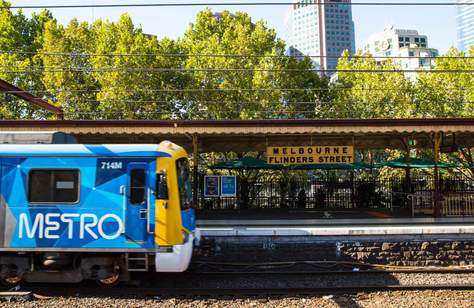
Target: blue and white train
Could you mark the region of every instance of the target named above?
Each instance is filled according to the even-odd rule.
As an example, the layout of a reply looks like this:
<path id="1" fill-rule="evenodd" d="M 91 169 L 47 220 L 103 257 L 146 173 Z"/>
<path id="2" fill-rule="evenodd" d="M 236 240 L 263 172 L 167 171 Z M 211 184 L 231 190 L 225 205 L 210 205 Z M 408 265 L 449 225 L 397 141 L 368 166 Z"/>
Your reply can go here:
<path id="1" fill-rule="evenodd" d="M 22 280 L 33 282 L 77 282 L 87 279 L 92 279 L 103 285 L 111 285 L 129 278 L 132 271 L 180 272 L 186 270 L 190 262 L 194 243 L 198 238 L 195 226 L 195 214 L 192 203 L 189 166 L 186 150 L 166 140 L 158 145 L 84 145 L 76 144 L 0 145 L 0 241 L 0 280 L 7 285 L 16 284 Z"/>

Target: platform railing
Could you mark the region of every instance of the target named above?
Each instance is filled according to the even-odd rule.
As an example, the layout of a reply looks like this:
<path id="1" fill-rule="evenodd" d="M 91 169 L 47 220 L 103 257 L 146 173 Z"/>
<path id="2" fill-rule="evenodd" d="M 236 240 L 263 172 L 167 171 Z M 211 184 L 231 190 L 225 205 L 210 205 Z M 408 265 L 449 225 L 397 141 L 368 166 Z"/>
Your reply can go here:
<path id="1" fill-rule="evenodd" d="M 434 209 L 433 198 L 434 194 L 433 191 L 421 191 L 410 194 L 405 194 L 410 203 L 412 216 L 413 218 L 417 214 L 433 214 Z"/>
<path id="2" fill-rule="evenodd" d="M 474 216 L 474 191 L 463 191 L 459 192 L 453 192 L 443 193 L 441 203 L 442 212 L 443 216 Z"/>
<path id="3" fill-rule="evenodd" d="M 404 178 L 380 179 L 338 179 L 322 180 L 318 179 L 298 182 L 264 181 L 238 183 L 238 192 L 236 197 L 208 198 L 200 194 L 197 209 L 202 210 L 235 210 L 258 209 L 296 209 L 316 209 L 325 210 L 340 209 L 344 210 L 359 209 L 384 209 L 392 211 L 402 210 L 418 214 L 433 214 L 433 200 L 434 182 L 432 178 L 426 177 L 424 178 L 413 178 L 408 184 Z M 447 205 L 446 215 L 460 215 L 458 213 L 470 213 L 471 197 L 452 195 L 461 192 L 474 191 L 474 182 L 454 179 L 441 179 L 440 184 L 440 193 L 448 198 L 443 202 Z M 463 206 L 468 208 L 463 211 Z"/>

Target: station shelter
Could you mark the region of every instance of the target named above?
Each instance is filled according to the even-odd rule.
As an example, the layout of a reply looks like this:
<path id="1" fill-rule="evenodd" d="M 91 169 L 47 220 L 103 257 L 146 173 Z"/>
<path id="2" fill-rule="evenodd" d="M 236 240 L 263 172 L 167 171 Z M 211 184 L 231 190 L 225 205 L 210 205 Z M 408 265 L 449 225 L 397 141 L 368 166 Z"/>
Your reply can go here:
<path id="1" fill-rule="evenodd" d="M 334 219 L 419 217 L 474 217 L 474 180 L 461 169 L 465 167 L 442 161 L 443 153 L 456 153 L 461 149 L 474 149 L 474 118 L 452 119 L 286 120 L 241 120 L 202 121 L 93 120 L 0 120 L 0 132 L 60 132 L 74 136 L 79 143 L 96 144 L 121 143 L 158 143 L 164 140 L 169 140 L 186 148 L 190 154 L 193 171 L 193 199 L 200 218 L 244 218 L 248 219 L 287 218 Z M 359 152 L 398 150 L 402 158 L 382 161 L 359 159 Z M 235 160 L 222 160 L 207 166 L 204 157 L 212 153 L 233 153 Z M 389 171 L 382 177 L 378 176 L 383 168 L 398 168 L 404 171 L 391 176 Z M 423 159 L 412 156 L 412 152 L 423 153 Z M 425 172 L 413 172 L 420 168 Z"/>

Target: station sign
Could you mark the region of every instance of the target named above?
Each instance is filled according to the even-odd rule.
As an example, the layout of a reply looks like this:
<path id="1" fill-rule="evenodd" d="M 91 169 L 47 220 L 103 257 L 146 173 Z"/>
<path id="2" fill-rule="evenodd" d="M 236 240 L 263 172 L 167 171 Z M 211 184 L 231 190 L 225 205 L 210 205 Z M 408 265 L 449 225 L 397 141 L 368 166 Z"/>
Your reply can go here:
<path id="1" fill-rule="evenodd" d="M 352 164 L 354 161 L 354 146 L 298 146 L 296 147 L 267 147 L 267 163 L 275 165 L 290 165 L 319 164 Z"/>

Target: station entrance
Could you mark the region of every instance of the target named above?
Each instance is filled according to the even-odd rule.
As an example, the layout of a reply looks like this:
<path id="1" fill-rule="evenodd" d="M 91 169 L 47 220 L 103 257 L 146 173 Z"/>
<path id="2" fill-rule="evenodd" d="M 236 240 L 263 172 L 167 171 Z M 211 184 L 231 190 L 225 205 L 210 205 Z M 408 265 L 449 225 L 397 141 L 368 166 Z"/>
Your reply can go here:
<path id="1" fill-rule="evenodd" d="M 193 198 L 199 220 L 315 220 L 326 223 L 344 220 L 349 221 L 373 219 L 379 221 L 404 218 L 427 219 L 431 221 L 453 219 L 474 220 L 474 182 L 473 177 L 474 119 L 414 119 L 410 120 L 266 120 L 242 121 L 0 121 L 0 131 L 57 131 L 73 135 L 81 143 L 158 143 L 166 139 L 185 147 L 190 153 L 193 171 Z M 268 150 L 275 147 L 286 148 L 347 148 L 353 151 L 348 160 L 337 157 L 320 162 L 301 159 L 270 160 Z M 295 156 L 290 151 L 279 158 Z"/>

